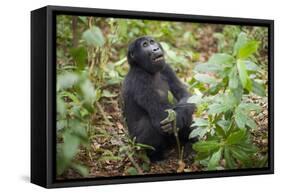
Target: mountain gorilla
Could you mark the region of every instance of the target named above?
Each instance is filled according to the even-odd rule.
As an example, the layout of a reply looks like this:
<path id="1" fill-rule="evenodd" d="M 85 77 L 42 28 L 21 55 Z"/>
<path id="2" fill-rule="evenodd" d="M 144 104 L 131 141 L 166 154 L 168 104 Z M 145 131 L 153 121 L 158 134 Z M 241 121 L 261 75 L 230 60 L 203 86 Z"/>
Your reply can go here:
<path id="1" fill-rule="evenodd" d="M 186 103 L 189 95 L 184 84 L 179 80 L 174 72 L 169 65 L 165 61 L 163 47 L 151 37 L 147 36 L 138 38 L 129 45 L 127 57 L 130 68 L 123 84 L 122 95 L 124 102 L 124 114 L 128 127 L 130 136 L 135 138 L 138 143 L 146 144 L 154 147 L 154 150 L 148 151 L 148 155 L 152 161 L 163 159 L 163 155 L 166 150 L 173 145 L 175 145 L 175 138 L 172 132 L 172 123 L 159 123 L 167 117 L 168 113 L 164 110 L 173 109 L 177 114 L 176 120 L 180 142 L 185 145 L 189 142 L 188 137 L 191 130 L 190 126 L 192 122 L 192 115 L 195 108 L 194 104 Z M 168 98 L 168 90 L 172 93 L 177 102 L 176 107 L 169 103 Z"/>

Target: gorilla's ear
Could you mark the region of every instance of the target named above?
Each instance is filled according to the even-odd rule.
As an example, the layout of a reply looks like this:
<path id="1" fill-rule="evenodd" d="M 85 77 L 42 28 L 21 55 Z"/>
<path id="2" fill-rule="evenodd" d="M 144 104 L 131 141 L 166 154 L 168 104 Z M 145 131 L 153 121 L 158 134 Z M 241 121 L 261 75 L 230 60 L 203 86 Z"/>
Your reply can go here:
<path id="1" fill-rule="evenodd" d="M 133 51 L 129 51 L 129 55 L 131 59 L 132 58 L 133 60 L 134 56 L 134 52 Z"/>
<path id="2" fill-rule="evenodd" d="M 129 59 L 133 60 L 135 56 L 134 53 L 135 55 L 134 50 L 134 44 L 131 43 L 129 46 L 128 50 L 128 54 L 127 55 Z"/>

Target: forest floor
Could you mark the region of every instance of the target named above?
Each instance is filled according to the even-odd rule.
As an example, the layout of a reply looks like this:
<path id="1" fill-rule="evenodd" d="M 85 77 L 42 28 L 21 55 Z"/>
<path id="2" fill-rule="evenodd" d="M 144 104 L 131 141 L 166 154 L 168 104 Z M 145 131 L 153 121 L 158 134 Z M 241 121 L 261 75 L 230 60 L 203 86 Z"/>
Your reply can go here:
<path id="1" fill-rule="evenodd" d="M 115 128 L 102 122 L 102 118 L 100 123 L 96 125 L 98 130 L 91 140 L 91 145 L 89 149 L 82 148 L 77 158 L 90 168 L 90 173 L 88 178 L 121 176 L 128 175 L 127 170 L 134 165 L 128 156 L 116 157 L 121 147 L 126 145 L 128 136 L 127 134 L 127 130 L 122 121 L 123 120 L 120 108 L 116 103 L 112 104 L 104 102 L 104 114 L 109 115 L 110 122 L 115 124 Z M 254 118 L 257 123 L 258 128 L 251 131 L 254 144 L 260 148 L 262 148 L 262 152 L 267 153 L 268 149 L 268 104 L 265 98 L 261 98 L 256 96 L 252 96 L 247 100 L 249 101 L 260 104 L 263 109 L 259 114 L 253 115 Z M 178 154 L 176 149 L 172 148 L 167 154 L 164 160 L 157 162 L 150 163 L 148 168 L 139 175 L 152 174 L 162 174 L 177 173 L 179 166 Z M 183 172 L 190 172 L 201 171 L 202 169 L 200 164 L 193 162 L 193 158 L 183 160 L 185 163 Z M 73 179 L 84 178 L 72 169 L 70 169 L 65 173 L 63 174 L 61 178 Z M 135 163 L 141 163 L 141 158 L 135 158 Z M 108 150 L 108 157 L 104 154 L 104 150 Z M 117 139 L 116 136 L 122 137 Z M 110 102 L 115 102 L 114 100 Z"/>

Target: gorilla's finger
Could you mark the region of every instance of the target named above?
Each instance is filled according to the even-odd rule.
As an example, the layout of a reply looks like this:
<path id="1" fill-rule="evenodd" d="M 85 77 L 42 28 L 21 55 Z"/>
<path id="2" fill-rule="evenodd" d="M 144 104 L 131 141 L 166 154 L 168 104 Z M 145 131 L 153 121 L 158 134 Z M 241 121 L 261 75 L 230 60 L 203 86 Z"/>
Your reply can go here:
<path id="1" fill-rule="evenodd" d="M 165 125 L 171 123 L 171 121 L 167 118 L 163 120 L 160 122 L 160 125 Z"/>

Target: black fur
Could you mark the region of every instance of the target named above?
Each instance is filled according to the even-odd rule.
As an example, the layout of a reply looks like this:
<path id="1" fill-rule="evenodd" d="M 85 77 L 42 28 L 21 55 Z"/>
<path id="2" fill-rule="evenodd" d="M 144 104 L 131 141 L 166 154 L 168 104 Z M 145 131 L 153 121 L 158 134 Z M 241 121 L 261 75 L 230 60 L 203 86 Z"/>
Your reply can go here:
<path id="1" fill-rule="evenodd" d="M 123 84 L 122 95 L 124 102 L 124 114 L 128 126 L 130 137 L 136 137 L 137 142 L 153 146 L 156 150 L 148 152 L 149 157 L 153 160 L 158 160 L 163 158 L 163 154 L 167 148 L 175 143 L 175 138 L 173 134 L 164 132 L 160 122 L 167 117 L 167 112 L 164 110 L 173 108 L 177 114 L 177 126 L 179 129 L 179 136 L 182 143 L 184 144 L 188 142 L 188 136 L 190 132 L 190 127 L 192 120 L 192 115 L 194 111 L 194 104 L 186 103 L 189 95 L 184 84 L 179 80 L 174 72 L 164 59 L 164 52 L 160 44 L 155 41 L 152 37 L 145 36 L 137 39 L 129 45 L 127 58 L 130 65 L 130 69 Z M 176 106 L 171 105 L 168 101 L 168 91 L 170 91 L 177 100 Z"/>

